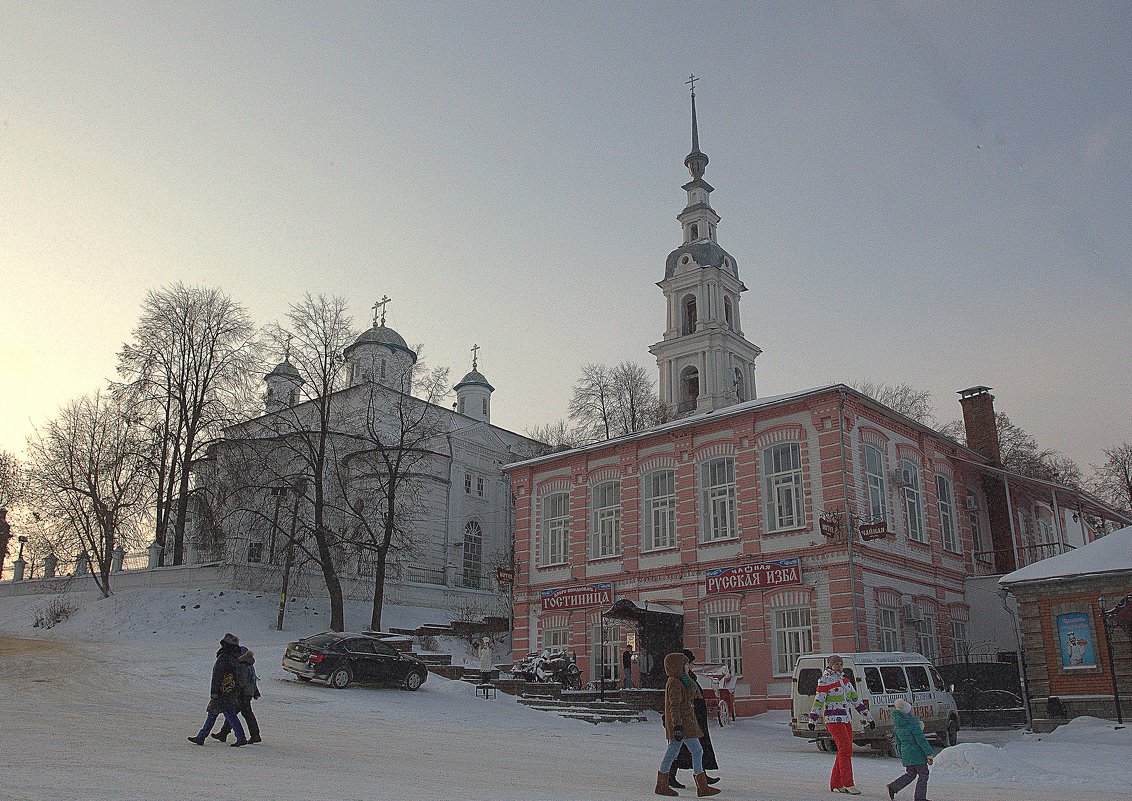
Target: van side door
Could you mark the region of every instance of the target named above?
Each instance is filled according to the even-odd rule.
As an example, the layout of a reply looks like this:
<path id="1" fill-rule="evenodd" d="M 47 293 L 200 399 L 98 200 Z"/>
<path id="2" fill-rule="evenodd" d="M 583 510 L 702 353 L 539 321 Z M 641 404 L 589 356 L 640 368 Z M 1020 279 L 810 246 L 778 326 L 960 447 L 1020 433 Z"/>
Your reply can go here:
<path id="1" fill-rule="evenodd" d="M 925 665 L 907 665 L 906 669 L 911 695 L 911 702 L 917 715 L 921 717 L 928 732 L 937 731 L 947 724 L 940 720 L 939 705 Z"/>

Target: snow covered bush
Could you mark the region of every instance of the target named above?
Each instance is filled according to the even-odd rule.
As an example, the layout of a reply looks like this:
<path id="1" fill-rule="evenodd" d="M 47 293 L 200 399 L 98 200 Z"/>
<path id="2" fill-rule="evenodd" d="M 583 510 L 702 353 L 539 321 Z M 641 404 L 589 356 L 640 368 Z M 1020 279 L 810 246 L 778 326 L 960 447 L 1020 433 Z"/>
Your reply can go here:
<path id="1" fill-rule="evenodd" d="M 48 629 L 67 619 L 77 610 L 77 606 L 64 598 L 54 598 L 47 607 L 36 612 L 33 627 Z"/>

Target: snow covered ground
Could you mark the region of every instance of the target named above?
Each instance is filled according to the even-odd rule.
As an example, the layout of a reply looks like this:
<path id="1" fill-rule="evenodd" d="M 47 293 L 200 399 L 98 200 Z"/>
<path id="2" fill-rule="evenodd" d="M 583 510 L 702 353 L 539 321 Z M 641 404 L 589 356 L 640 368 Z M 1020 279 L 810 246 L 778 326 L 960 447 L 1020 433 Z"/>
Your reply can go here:
<path id="1" fill-rule="evenodd" d="M 0 598 L 0 798 L 16 801 L 67 799 L 122 801 L 265 799 L 276 801 L 318 799 L 483 799 L 489 801 L 649 799 L 664 743 L 658 717 L 644 724 L 593 725 L 527 709 L 503 695 L 489 702 L 474 696 L 471 686 L 431 676 L 419 693 L 354 686 L 341 691 L 296 682 L 278 666 L 285 642 L 326 628 L 326 611 L 311 604 L 290 606 L 285 632 L 274 631 L 274 598 L 236 592 L 148 590 L 101 599 L 77 595 L 78 610 L 50 631 L 30 626 L 51 597 Z M 960 745 L 938 755 L 928 794 L 938 801 L 1061 801 L 1132 798 L 1132 728 L 1115 732 L 1111 723 L 1084 718 L 1041 738 L 1013 732 L 962 732 Z M 772 712 L 711 733 L 723 767 L 720 799 L 795 801 L 830 798 L 827 781 L 832 756 L 788 735 L 786 715 Z M 263 697 L 256 705 L 264 743 L 235 750 L 211 741 L 201 748 L 185 741 L 201 726 L 217 640 L 231 630 L 256 652 Z M 865 799 L 888 799 L 883 785 L 903 771 L 898 761 L 866 751 L 855 756 L 854 769 Z M 417 625 L 413 610 L 390 610 L 386 625 Z"/>

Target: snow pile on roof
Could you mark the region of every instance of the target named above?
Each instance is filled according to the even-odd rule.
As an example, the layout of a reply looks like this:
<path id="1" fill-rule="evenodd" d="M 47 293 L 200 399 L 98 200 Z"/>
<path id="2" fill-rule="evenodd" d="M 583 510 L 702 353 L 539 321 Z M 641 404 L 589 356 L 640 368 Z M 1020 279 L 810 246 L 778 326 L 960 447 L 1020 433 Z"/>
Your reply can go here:
<path id="1" fill-rule="evenodd" d="M 1023 582 L 1069 577 L 1100 573 L 1132 570 L 1132 526 L 1116 531 L 1074 550 L 1035 563 L 1001 577 L 1000 583 L 1006 585 Z"/>

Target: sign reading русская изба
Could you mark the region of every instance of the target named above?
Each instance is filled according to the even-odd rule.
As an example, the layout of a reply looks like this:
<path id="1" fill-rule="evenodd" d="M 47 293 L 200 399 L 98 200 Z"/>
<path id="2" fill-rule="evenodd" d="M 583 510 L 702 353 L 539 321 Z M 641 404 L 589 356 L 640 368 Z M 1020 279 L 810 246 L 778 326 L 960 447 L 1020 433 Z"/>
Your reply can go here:
<path id="1" fill-rule="evenodd" d="M 801 572 L 800 559 L 795 557 L 786 559 L 716 568 L 706 571 L 706 593 L 731 592 L 753 589 L 761 589 L 785 585 L 801 583 Z"/>
<path id="2" fill-rule="evenodd" d="M 597 605 L 611 605 L 613 601 L 613 586 L 611 582 L 603 582 L 594 584 L 546 589 L 540 592 L 541 601 L 543 610 L 559 610 L 579 608 Z"/>

